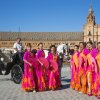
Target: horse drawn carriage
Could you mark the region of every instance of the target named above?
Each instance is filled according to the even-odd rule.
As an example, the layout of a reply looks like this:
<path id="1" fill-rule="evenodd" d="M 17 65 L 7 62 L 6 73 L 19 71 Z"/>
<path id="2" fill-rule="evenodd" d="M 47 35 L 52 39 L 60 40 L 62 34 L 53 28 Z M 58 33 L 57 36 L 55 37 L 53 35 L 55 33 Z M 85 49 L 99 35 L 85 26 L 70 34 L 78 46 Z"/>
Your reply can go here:
<path id="1" fill-rule="evenodd" d="M 2 52 L 4 51 L 2 50 L 0 50 L 0 75 L 9 75 L 10 74 L 11 75 L 11 79 L 14 83 L 19 84 L 21 83 L 23 72 L 23 64 L 24 66 L 23 61 L 22 59 L 21 61 L 19 57 L 18 54 L 14 55 L 11 50 L 9 53 Z M 20 53 L 21 60 L 23 57 L 24 52 L 22 53 Z M 36 53 L 36 50 L 32 50 L 32 53 Z"/>

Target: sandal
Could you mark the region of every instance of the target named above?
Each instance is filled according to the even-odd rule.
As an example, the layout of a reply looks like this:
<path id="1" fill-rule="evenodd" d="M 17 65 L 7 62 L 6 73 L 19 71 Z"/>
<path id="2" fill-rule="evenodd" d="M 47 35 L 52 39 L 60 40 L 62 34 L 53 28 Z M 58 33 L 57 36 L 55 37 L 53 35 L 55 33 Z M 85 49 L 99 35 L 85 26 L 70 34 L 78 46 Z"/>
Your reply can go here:
<path id="1" fill-rule="evenodd" d="M 92 96 L 92 93 L 90 92 L 88 92 L 88 96 Z"/>
<path id="2" fill-rule="evenodd" d="M 97 97 L 97 99 L 100 99 L 100 93 Z"/>

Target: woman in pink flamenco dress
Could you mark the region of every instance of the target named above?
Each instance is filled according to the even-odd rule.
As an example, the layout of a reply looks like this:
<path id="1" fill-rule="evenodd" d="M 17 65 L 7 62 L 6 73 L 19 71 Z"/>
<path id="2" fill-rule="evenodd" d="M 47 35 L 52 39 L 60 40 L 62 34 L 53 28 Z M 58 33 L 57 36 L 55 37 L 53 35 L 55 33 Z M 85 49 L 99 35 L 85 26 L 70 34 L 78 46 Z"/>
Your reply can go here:
<path id="1" fill-rule="evenodd" d="M 42 62 L 38 59 L 43 58 L 45 58 L 45 54 L 43 50 L 43 43 L 39 43 L 38 45 L 38 49 L 36 55 L 36 59 L 38 60 L 39 64 L 39 66 L 37 70 L 38 84 L 38 91 L 45 91 L 47 89 L 47 85 L 46 78 L 47 78 L 46 73 L 46 69 Z"/>
<path id="2" fill-rule="evenodd" d="M 96 84 L 97 82 L 97 98 L 100 99 L 100 42 L 97 43 L 97 48 L 98 52 L 96 56 L 96 60 L 98 68 L 97 80 Z"/>
<path id="3" fill-rule="evenodd" d="M 50 47 L 50 51 L 48 55 L 47 59 L 49 62 L 49 70 L 48 74 L 49 72 L 48 77 L 49 83 L 48 84 L 49 90 L 54 90 L 60 88 L 61 83 L 60 78 L 59 69 L 58 71 L 59 62 L 59 58 L 56 52 L 56 48 L 55 45 L 51 45 Z"/>
<path id="4" fill-rule="evenodd" d="M 88 42 L 87 44 L 88 48 L 90 51 L 91 52 L 87 54 L 87 80 L 88 88 L 87 92 L 89 96 L 96 95 L 97 89 L 96 88 L 97 74 L 97 65 L 95 59 L 97 52 L 97 51 L 95 48 L 94 50 L 91 42 Z"/>
<path id="5" fill-rule="evenodd" d="M 29 42 L 27 45 L 27 49 L 25 53 L 24 54 L 23 60 L 24 62 L 24 72 L 22 80 L 22 90 L 29 92 L 30 91 L 35 91 L 36 89 L 36 83 L 37 85 L 36 80 L 36 72 L 33 61 L 34 61 L 35 57 L 33 53 L 31 53 L 31 45 Z"/>

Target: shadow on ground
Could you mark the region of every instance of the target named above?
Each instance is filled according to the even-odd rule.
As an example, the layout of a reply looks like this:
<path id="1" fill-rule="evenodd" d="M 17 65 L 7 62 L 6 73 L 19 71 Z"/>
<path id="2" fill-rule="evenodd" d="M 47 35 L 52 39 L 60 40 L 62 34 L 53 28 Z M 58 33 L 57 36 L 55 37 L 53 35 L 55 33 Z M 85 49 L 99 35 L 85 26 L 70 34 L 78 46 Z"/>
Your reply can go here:
<path id="1" fill-rule="evenodd" d="M 7 78 L 2 78 L 1 80 L 0 78 L 0 82 L 9 81 L 11 81 L 11 79 Z"/>
<path id="2" fill-rule="evenodd" d="M 62 77 L 61 81 L 64 82 L 68 82 L 68 83 L 72 80 L 70 79 L 63 79 Z"/>

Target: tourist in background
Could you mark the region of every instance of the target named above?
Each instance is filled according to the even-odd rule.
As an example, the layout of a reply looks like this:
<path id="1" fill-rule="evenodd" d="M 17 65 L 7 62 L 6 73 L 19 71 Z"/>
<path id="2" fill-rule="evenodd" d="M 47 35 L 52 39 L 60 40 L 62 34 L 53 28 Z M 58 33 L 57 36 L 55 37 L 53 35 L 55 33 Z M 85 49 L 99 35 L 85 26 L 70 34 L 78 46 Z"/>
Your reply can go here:
<path id="1" fill-rule="evenodd" d="M 23 62 L 23 56 L 22 58 L 23 54 L 23 47 L 21 42 L 21 38 L 17 38 L 16 41 L 13 46 L 14 52 L 14 54 L 13 59 L 15 63 L 22 62 Z"/>

